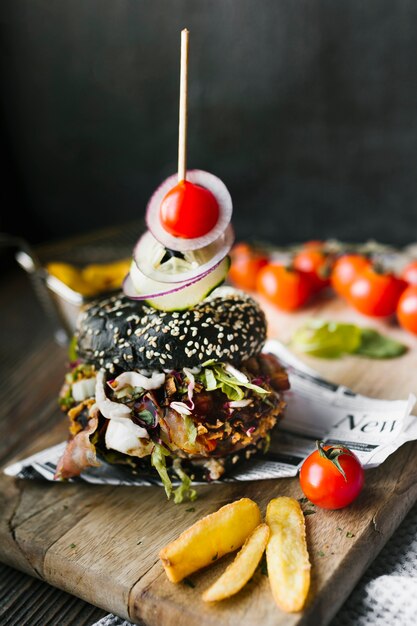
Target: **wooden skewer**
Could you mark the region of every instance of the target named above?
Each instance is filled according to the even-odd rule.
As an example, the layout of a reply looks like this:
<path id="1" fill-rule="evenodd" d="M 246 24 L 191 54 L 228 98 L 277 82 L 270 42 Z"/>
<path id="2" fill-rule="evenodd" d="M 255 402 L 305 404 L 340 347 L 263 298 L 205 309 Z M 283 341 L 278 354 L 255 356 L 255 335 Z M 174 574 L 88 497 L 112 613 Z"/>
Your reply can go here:
<path id="1" fill-rule="evenodd" d="M 187 106 L 188 84 L 188 59 L 189 33 L 188 29 L 181 30 L 181 53 L 180 76 L 180 90 L 179 113 L 179 128 L 178 151 L 178 182 L 186 180 L 187 156 Z"/>

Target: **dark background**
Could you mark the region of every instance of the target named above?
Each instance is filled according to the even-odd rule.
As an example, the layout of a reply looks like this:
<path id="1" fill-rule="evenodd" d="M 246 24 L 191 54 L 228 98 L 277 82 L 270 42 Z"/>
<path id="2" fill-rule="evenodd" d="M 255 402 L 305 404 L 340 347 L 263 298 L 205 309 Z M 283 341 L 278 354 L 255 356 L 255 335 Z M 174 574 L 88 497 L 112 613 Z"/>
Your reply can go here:
<path id="1" fill-rule="evenodd" d="M 189 166 L 210 170 L 224 180 L 234 197 L 234 218 L 239 237 L 262 238 L 281 243 L 334 236 L 347 240 L 377 239 L 400 244 L 417 239 L 417 2 L 413 0 L 1 0 L 1 147 L 3 159 L 1 230 L 22 234 L 34 242 L 65 236 L 140 217 L 154 188 L 176 169 L 179 54 L 180 29 L 186 25 L 190 30 Z"/>

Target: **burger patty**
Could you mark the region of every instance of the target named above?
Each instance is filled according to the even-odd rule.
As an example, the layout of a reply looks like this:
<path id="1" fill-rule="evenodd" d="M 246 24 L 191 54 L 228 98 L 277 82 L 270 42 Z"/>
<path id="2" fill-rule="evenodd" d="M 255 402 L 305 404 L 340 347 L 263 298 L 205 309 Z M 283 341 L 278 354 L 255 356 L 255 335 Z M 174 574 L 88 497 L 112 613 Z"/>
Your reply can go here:
<path id="1" fill-rule="evenodd" d="M 290 387 L 286 372 L 273 354 L 260 354 L 240 364 L 239 371 L 255 389 L 245 389 L 243 401 L 232 401 L 221 388 L 207 390 L 201 382 L 204 370 L 195 373 L 173 370 L 165 375 L 165 381 L 161 387 L 145 392 L 131 388 L 129 395 L 122 395 L 113 388 L 111 379 L 106 386 L 106 395 L 110 401 L 128 406 L 131 412 L 130 417 L 126 419 L 147 430 L 149 439 L 138 439 L 138 445 L 147 447 L 143 455 L 134 452 L 122 455 L 132 460 L 151 454 L 153 442 L 164 445 L 172 456 L 194 461 L 203 460 L 222 461 L 242 450 L 263 447 L 270 431 L 275 425 L 285 406 L 281 393 Z M 87 399 L 78 404 L 73 401 L 68 408 L 69 394 L 68 380 L 61 391 L 65 401 L 63 408 L 69 414 L 71 439 L 69 446 L 72 454 L 76 457 L 77 443 L 73 440 L 78 438 L 84 448 L 92 444 L 91 452 L 96 448 L 105 456 L 108 449 L 106 442 L 106 433 L 111 421 L 103 417 L 96 407 L 94 398 Z M 83 370 L 87 368 L 85 375 L 92 376 L 91 366 L 80 365 L 74 371 L 71 378 L 78 380 L 83 376 Z M 66 462 L 60 469 L 60 476 L 67 478 L 73 475 L 71 454 L 68 454 L 69 467 Z M 180 407 L 189 407 L 188 415 L 180 412 Z M 87 429 L 91 436 L 89 440 L 83 435 Z M 96 425 L 92 431 L 92 410 Z M 223 472 L 222 468 L 216 468 L 217 476 Z M 191 393 L 190 388 L 190 378 L 194 378 Z"/>
<path id="2" fill-rule="evenodd" d="M 197 430 L 195 443 L 190 443 L 183 418 L 177 411 L 170 408 L 169 403 L 165 400 L 166 406 L 160 428 L 167 433 L 170 443 L 176 447 L 178 455 L 192 458 L 205 457 L 225 457 L 251 445 L 255 445 L 260 441 L 265 440 L 267 434 L 275 425 L 279 416 L 283 411 L 285 404 L 279 393 L 289 388 L 288 376 L 274 355 L 261 354 L 241 364 L 239 369 L 251 379 L 255 377 L 256 383 L 269 393 L 263 397 L 253 392 L 248 393 L 250 403 L 245 406 L 233 407 L 227 396 L 221 390 L 207 391 L 201 385 L 197 385 L 193 395 L 194 409 L 190 416 Z M 172 386 L 172 379 L 167 378 L 165 388 Z"/>

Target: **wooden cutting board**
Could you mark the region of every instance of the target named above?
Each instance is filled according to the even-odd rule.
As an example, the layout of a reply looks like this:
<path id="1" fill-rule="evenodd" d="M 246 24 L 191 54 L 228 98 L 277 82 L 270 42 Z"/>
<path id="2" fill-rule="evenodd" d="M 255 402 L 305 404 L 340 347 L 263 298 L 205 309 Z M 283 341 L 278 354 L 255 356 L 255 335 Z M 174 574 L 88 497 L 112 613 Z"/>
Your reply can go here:
<path id="1" fill-rule="evenodd" d="M 0 560 L 131 621 L 142 620 L 150 626 L 175 626 L 183 622 L 190 626 L 246 625 L 281 626 L 327 624 L 349 594 L 360 577 L 417 499 L 416 443 L 408 443 L 376 470 L 367 471 L 365 490 L 352 506 L 342 511 L 319 511 L 306 517 L 309 550 L 312 564 L 312 583 L 307 605 L 302 613 L 289 615 L 280 611 L 273 602 L 267 578 L 260 571 L 236 597 L 213 606 L 207 606 L 200 599 L 201 594 L 225 567 L 232 557 L 225 558 L 206 570 L 191 576 L 192 586 L 182 583 L 175 585 L 168 582 L 157 556 L 160 548 L 202 516 L 237 498 L 247 496 L 257 501 L 263 512 L 270 498 L 285 494 L 300 498 L 302 494 L 297 479 L 282 479 L 239 484 L 235 483 L 198 487 L 199 499 L 193 504 L 176 505 L 166 501 L 163 489 L 151 487 L 119 487 L 22 481 L 0 475 Z M 378 327 L 408 344 L 411 348 L 407 355 L 391 361 L 375 361 L 354 357 L 331 361 L 308 358 L 302 359 L 330 380 L 352 387 L 356 392 L 380 398 L 400 399 L 417 390 L 417 341 L 394 326 L 378 323 Z M 362 325 L 369 325 L 369 321 L 346 309 L 338 299 L 328 299 L 305 312 L 289 315 L 282 314 L 264 304 L 269 320 L 270 336 L 286 340 L 305 317 L 312 316 L 356 321 Z M 65 425 L 57 414 L 57 429 L 27 448 L 26 455 L 65 438 Z"/>

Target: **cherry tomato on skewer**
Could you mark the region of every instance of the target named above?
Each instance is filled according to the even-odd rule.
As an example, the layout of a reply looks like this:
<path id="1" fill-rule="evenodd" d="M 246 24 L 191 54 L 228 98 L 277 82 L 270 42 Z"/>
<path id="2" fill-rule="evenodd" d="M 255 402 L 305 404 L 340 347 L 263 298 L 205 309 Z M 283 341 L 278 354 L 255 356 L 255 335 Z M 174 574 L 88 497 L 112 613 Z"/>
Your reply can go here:
<path id="1" fill-rule="evenodd" d="M 160 215 L 161 223 L 165 230 L 174 236 L 190 239 L 203 236 L 210 232 L 217 222 L 219 218 L 219 205 L 213 193 L 207 189 L 199 185 L 184 180 L 175 185 L 165 196 L 162 201 L 160 209 Z"/>

